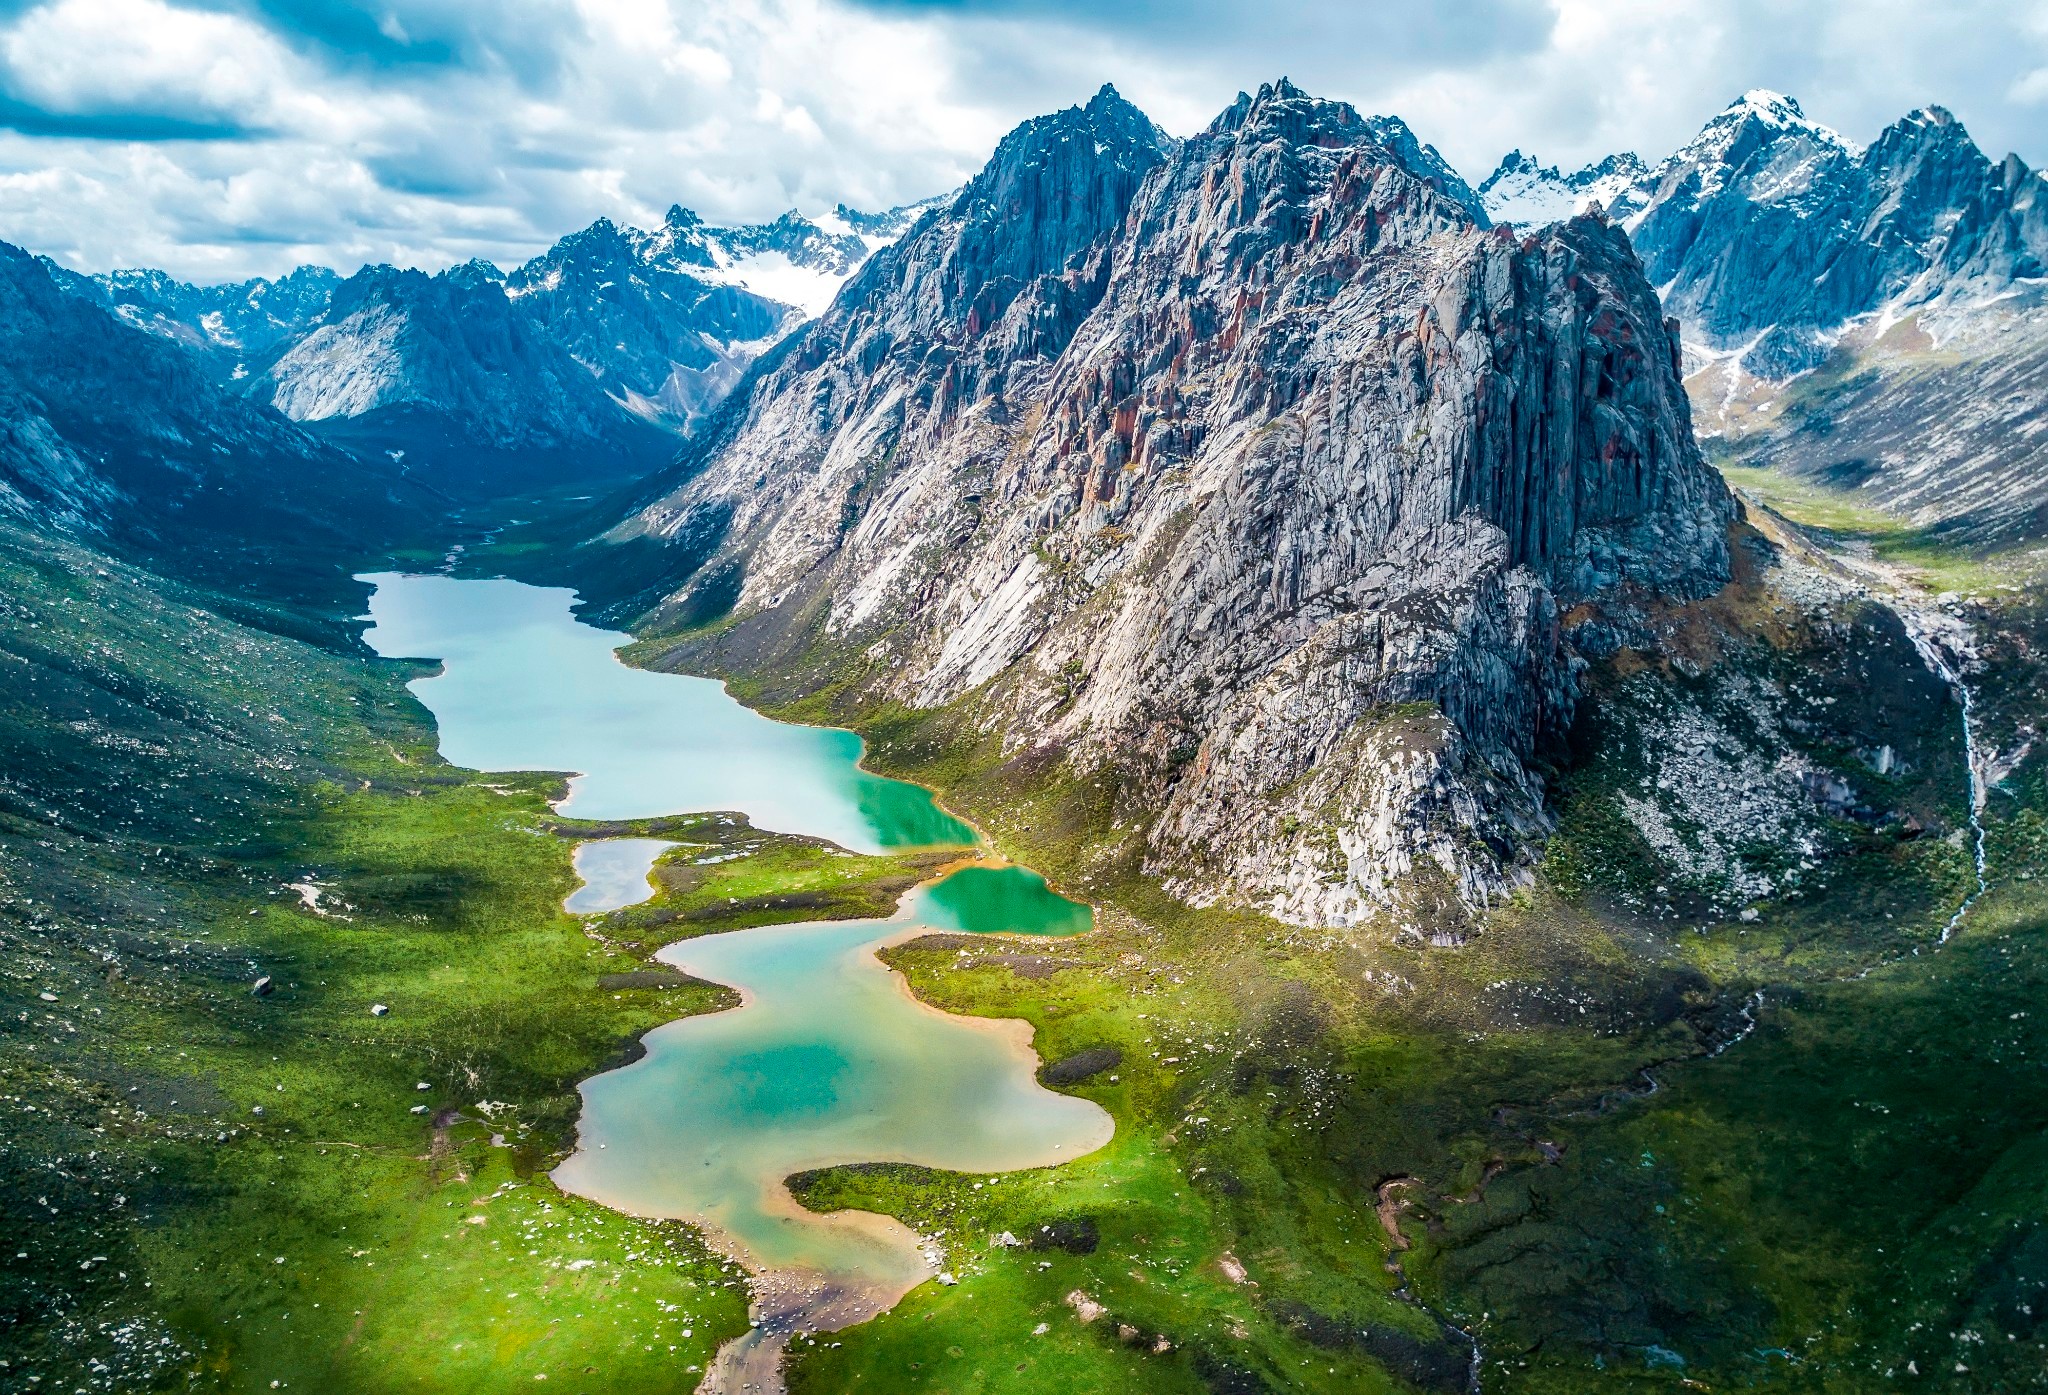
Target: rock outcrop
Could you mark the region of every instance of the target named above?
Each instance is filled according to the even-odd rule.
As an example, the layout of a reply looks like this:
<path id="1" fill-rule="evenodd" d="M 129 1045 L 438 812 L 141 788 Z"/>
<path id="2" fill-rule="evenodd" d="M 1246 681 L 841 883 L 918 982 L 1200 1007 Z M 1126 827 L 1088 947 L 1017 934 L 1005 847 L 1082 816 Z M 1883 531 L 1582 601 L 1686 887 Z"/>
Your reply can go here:
<path id="1" fill-rule="evenodd" d="M 2015 157 L 1989 160 L 1948 111 L 1931 105 L 1902 118 L 1863 149 L 1807 118 L 1796 101 L 1756 90 L 1733 102 L 1682 149 L 1651 169 L 1612 161 L 1567 177 L 1515 153 L 1480 188 L 1491 215 L 1505 222 L 1543 222 L 1597 202 L 1624 227 L 1688 340 L 1688 383 L 1703 434 L 1722 437 L 1737 457 L 1857 490 L 1867 501 L 1979 542 L 1998 543 L 2048 532 L 2048 472 L 2038 443 L 2048 417 L 2048 318 L 2041 313 L 2040 279 L 2048 272 L 2048 180 Z"/>
<path id="2" fill-rule="evenodd" d="M 1314 100 L 1284 82 L 1239 100 L 1202 133 L 1176 146 L 1113 92 L 1015 131 L 955 203 L 868 264 L 827 315 L 780 353 L 679 464 L 669 489 L 608 539 L 662 539 L 697 562 L 694 578 L 654 607 L 656 627 L 731 601 L 737 621 L 694 651 L 702 661 L 788 669 L 820 647 L 853 657 L 857 686 L 875 700 L 964 705 L 1011 750 L 1117 786 L 1119 815 L 1144 829 L 1151 866 L 1189 900 L 1246 900 L 1296 922 L 1349 923 L 1429 880 L 1473 903 L 1506 890 L 1547 814 L 1531 758 L 1573 710 L 1573 611 L 1637 593 L 1694 596 L 1721 583 L 1732 501 L 1693 447 L 1674 339 L 1623 235 L 1588 218 L 1527 238 L 1491 231 L 1346 105 Z"/>
<path id="3" fill-rule="evenodd" d="M 1565 178 L 1514 151 L 1480 188 L 1490 214 L 1505 221 L 1539 222 L 1598 203 L 1626 228 L 1650 278 L 1701 350 L 1738 354 L 1744 372 L 1780 381 L 1819 364 L 1849 322 L 1881 312 L 1894 320 L 1920 306 L 1955 306 L 2001 293 L 2048 268 L 2048 182 L 2012 154 L 1997 163 L 1987 158 L 1948 110 L 1928 105 L 1896 122 L 1865 150 L 1806 117 L 1796 100 L 1759 89 L 1745 94 L 1713 119 L 1683 148 L 1647 171 L 1633 156 L 1618 157 Z"/>

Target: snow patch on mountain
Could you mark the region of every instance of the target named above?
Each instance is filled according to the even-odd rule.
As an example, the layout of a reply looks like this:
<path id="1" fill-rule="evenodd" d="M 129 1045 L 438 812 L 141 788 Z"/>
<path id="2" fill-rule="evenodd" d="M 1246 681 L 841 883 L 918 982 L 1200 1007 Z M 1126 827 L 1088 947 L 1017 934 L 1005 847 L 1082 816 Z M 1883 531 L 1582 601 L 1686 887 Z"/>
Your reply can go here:
<path id="1" fill-rule="evenodd" d="M 1479 187 L 1478 194 L 1490 219 L 1498 223 L 1538 226 L 1560 221 L 1583 212 L 1596 203 L 1611 214 L 1629 204 L 1649 172 L 1642 160 L 1631 152 L 1613 156 L 1567 175 L 1517 150 L 1510 152 L 1496 169 Z"/>

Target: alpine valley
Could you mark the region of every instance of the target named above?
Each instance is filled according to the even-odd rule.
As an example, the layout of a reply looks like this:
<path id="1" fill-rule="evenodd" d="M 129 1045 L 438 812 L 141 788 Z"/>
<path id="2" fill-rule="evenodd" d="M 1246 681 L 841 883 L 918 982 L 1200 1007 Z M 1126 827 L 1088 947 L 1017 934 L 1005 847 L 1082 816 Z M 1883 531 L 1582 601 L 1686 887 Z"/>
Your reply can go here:
<path id="1" fill-rule="evenodd" d="M 0 243 L 0 1209 L 9 1261 L 0 1385 L 18 1391 L 425 1391 L 1142 1393 L 2048 1390 L 2048 499 L 2048 181 L 1927 106 L 1859 146 L 1756 90 L 1657 163 L 1623 153 L 1568 174 L 1517 151 L 1474 186 L 1413 129 L 1278 80 L 1178 139 L 1111 88 L 1013 129 L 963 188 L 910 207 L 715 227 L 677 206 L 651 231 L 600 220 L 518 267 L 322 269 L 203 287 L 152 270 L 88 274 Z M 475 753 L 537 719 L 548 759 Z"/>

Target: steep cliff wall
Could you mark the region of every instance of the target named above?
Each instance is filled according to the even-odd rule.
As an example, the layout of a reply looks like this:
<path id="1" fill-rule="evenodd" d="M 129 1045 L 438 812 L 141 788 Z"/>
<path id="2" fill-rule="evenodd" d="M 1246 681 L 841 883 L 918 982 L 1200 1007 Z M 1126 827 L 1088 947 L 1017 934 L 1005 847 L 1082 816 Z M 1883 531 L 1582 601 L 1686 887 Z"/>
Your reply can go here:
<path id="1" fill-rule="evenodd" d="M 966 701 L 1009 750 L 1057 755 L 1073 773 L 1109 776 L 1149 839 L 1151 867 L 1186 897 L 1251 901 L 1298 922 L 1346 923 L 1438 876 L 1474 902 L 1507 888 L 1546 816 L 1531 758 L 1574 703 L 1569 608 L 1640 591 L 1693 596 L 1720 583 L 1733 504 L 1693 446 L 1672 336 L 1623 236 L 1584 219 L 1527 239 L 1486 231 L 1347 106 L 1313 100 L 1283 82 L 1233 104 L 1207 131 L 1176 147 L 1113 93 L 1015 132 L 956 204 L 870 264 L 805 338 L 754 380 L 660 498 L 612 536 L 676 540 L 710 559 L 652 620 L 701 618 L 709 591 L 738 618 L 698 660 L 784 670 L 818 649 L 858 656 L 861 691 L 921 706 Z"/>

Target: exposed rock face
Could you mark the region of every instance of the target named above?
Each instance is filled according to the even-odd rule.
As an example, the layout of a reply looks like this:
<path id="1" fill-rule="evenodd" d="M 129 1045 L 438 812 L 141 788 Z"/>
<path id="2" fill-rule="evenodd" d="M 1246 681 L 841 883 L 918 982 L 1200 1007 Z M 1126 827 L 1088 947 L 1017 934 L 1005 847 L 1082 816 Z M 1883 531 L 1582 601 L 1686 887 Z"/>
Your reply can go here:
<path id="1" fill-rule="evenodd" d="M 1434 146 L 1422 142 L 1398 116 L 1381 115 L 1367 118 L 1366 124 L 1375 141 L 1387 150 L 1408 171 L 1460 206 L 1478 227 L 1487 228 L 1491 222 L 1481 191 L 1475 191 L 1443 158 Z"/>
<path id="2" fill-rule="evenodd" d="M 0 513 L 132 551 L 197 553 L 224 548 L 232 571 L 246 571 L 283 539 L 304 551 L 351 538 L 361 544 L 388 538 L 396 529 L 409 492 L 387 462 L 358 462 L 327 446 L 268 408 L 223 389 L 196 356 L 57 286 L 46 267 L 19 249 L 0 242 Z"/>
<path id="3" fill-rule="evenodd" d="M 436 276 L 384 266 L 366 268 L 337 287 L 323 322 L 282 354 L 252 389 L 293 420 L 320 425 L 344 440 L 379 449 L 393 449 L 442 471 L 492 475 L 532 465 L 602 476 L 658 459 L 667 438 L 614 403 L 583 365 L 517 313 L 487 264 L 471 263 Z"/>
<path id="4" fill-rule="evenodd" d="M 1865 150 L 1809 120 L 1790 97 L 1759 91 L 1746 94 L 1654 170 L 1583 171 L 1567 178 L 1515 154 L 1481 187 L 1489 212 L 1502 221 L 1544 221 L 1598 199 L 1623 225 L 1688 338 L 1688 383 L 1703 432 L 1726 437 L 1739 455 L 1859 489 L 1873 502 L 1989 543 L 2048 532 L 2048 477 L 2038 446 L 2048 415 L 2048 383 L 2038 371 L 2048 349 L 2037 279 L 2048 273 L 2048 180 L 2013 156 L 1988 160 L 1947 110 L 1927 106 L 1895 123 Z"/>
<path id="5" fill-rule="evenodd" d="M 866 692 L 923 706 L 965 700 L 1016 750 L 1061 755 L 1073 773 L 1110 775 L 1182 895 L 1252 901 L 1294 921 L 1342 923 L 1364 915 L 1424 869 L 1478 901 L 1515 881 L 1517 857 L 1546 819 L 1530 756 L 1575 700 L 1564 612 L 1635 587 L 1691 595 L 1720 583 L 1733 504 L 1692 446 L 1673 339 L 1621 233 L 1586 219 L 1525 241 L 1487 231 L 1348 107 L 1311 99 L 1284 82 L 1237 103 L 1179 148 L 1113 93 L 1018 129 L 953 205 L 874 261 L 679 465 L 684 481 L 613 536 L 664 538 L 711 561 L 666 611 L 686 616 L 706 589 L 736 594 L 739 621 L 708 661 L 783 665 L 817 643 L 863 657 Z"/>
<path id="6" fill-rule="evenodd" d="M 1143 177 L 1173 142 L 1108 88 L 1088 105 L 1026 123 L 1006 138 L 987 167 L 949 204 L 926 216 L 902 242 L 879 251 L 850 282 L 827 314 L 776 350 L 774 365 L 741 403 L 731 404 L 679 460 L 675 476 L 713 469 L 725 487 L 686 490 L 654 506 L 628 530 L 677 544 L 701 563 L 705 531 L 747 533 L 797 507 L 816 508 L 813 472 L 823 469 L 841 495 L 867 473 L 878 441 L 900 433 L 911 395 L 927 410 L 942 396 L 941 425 L 1014 370 L 1022 377 L 1041 378 L 1103 291 L 1109 243 Z M 813 559 L 837 548 L 839 527 L 822 523 L 816 541 L 787 535 L 778 548 L 778 568 L 800 574 Z"/>

